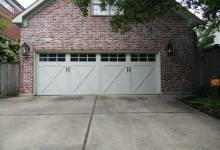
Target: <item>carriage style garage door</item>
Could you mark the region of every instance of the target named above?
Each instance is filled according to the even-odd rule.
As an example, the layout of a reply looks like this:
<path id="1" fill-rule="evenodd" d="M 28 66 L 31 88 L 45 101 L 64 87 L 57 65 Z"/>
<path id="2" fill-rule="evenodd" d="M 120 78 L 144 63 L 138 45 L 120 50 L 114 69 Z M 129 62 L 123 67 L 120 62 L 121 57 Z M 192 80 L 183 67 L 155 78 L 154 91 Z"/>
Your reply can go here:
<path id="1" fill-rule="evenodd" d="M 80 95 L 123 94 L 161 94 L 160 81 L 160 58 L 158 54 L 49 54 L 43 53 L 37 55 L 36 87 L 36 91 L 37 95 Z"/>

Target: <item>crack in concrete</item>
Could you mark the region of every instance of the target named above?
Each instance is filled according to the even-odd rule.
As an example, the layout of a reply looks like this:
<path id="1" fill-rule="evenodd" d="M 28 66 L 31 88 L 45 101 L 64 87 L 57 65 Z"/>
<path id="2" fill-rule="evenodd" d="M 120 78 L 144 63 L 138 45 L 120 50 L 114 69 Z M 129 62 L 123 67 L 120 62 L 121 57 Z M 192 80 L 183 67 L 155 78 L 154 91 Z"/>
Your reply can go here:
<path id="1" fill-rule="evenodd" d="M 95 116 L 96 114 L 98 115 L 101 114 L 99 115 L 106 114 L 201 114 L 201 112 L 114 112 L 100 113 L 96 112 L 98 113 L 94 113 Z"/>

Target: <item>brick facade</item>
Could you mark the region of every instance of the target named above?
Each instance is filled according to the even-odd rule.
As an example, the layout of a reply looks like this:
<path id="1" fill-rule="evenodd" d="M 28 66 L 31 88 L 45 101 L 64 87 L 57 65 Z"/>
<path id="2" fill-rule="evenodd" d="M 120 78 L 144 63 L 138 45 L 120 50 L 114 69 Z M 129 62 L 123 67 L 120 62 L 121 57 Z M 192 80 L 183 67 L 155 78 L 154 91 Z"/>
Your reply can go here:
<path id="1" fill-rule="evenodd" d="M 160 52 L 161 56 L 161 75 L 162 93 L 172 93 L 183 92 L 192 90 L 192 58 L 194 48 L 193 33 L 192 27 L 187 26 L 187 21 L 174 13 L 169 13 L 157 18 L 150 22 L 143 25 L 134 25 L 131 31 L 123 34 L 112 32 L 111 27 L 109 23 L 110 17 L 97 17 L 89 15 L 88 17 L 82 17 L 80 14 L 79 8 L 75 6 L 70 0 L 55 0 L 28 18 L 27 17 L 28 26 L 21 29 L 21 43 L 27 42 L 33 50 L 30 57 L 27 59 L 22 57 L 21 66 L 21 92 L 29 93 L 33 92 L 34 64 L 33 55 L 33 51 L 37 51 L 42 50 L 47 51 L 73 51 L 82 52 L 91 51 L 110 52 L 114 51 L 135 52 L 141 51 L 152 52 Z M 166 47 L 170 39 L 175 47 L 175 56 L 167 56 Z"/>
<path id="2" fill-rule="evenodd" d="M 0 4 L 0 16 L 4 18 L 5 24 L 5 26 L 3 30 L 0 30 L 0 35 L 2 35 L 14 41 L 18 41 L 20 38 L 20 28 L 18 26 L 11 22 L 12 19 L 18 14 L 19 14 L 19 10 L 15 9 L 15 13 L 14 14 L 10 12 L 10 11 L 5 8 Z"/>

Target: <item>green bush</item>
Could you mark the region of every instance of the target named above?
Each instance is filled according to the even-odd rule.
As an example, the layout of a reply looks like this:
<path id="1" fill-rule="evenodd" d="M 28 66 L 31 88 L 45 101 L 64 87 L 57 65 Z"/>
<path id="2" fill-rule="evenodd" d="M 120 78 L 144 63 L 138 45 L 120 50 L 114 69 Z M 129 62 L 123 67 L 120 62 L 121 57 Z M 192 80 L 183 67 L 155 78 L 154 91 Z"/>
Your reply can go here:
<path id="1" fill-rule="evenodd" d="M 19 62 L 20 56 L 20 51 L 19 53 L 20 48 L 19 44 L 12 42 L 7 40 L 2 37 L 0 37 L 0 63 L 15 63 Z"/>

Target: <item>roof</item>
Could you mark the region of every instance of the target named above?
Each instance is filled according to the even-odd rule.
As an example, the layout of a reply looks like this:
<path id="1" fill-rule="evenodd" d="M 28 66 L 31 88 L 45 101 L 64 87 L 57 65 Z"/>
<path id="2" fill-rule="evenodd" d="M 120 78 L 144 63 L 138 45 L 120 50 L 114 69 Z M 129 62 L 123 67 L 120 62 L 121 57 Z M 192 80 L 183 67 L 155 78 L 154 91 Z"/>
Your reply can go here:
<path id="1" fill-rule="evenodd" d="M 30 6 L 18 15 L 12 20 L 13 23 L 18 24 L 22 24 L 24 20 L 24 18 L 30 14 L 35 10 L 42 7 L 43 5 L 52 1 L 54 0 L 38 0 Z M 183 7 L 179 7 L 181 8 L 177 10 L 175 10 L 178 15 L 179 15 L 188 21 L 188 23 L 189 23 L 193 26 L 200 25 L 198 24 L 203 24 L 203 21 L 195 15 L 193 14 L 187 9 Z"/>
<path id="2" fill-rule="evenodd" d="M 175 10 L 176 13 L 188 21 L 188 23 L 192 25 L 193 26 L 204 24 L 204 21 L 202 20 L 194 14 L 184 7 L 182 6 L 180 6 L 179 9 Z"/>
<path id="3" fill-rule="evenodd" d="M 48 1 L 48 0 L 38 0 L 33 3 L 33 4 L 28 7 L 14 18 L 12 21 L 13 23 L 18 24 L 22 24 L 23 22 L 24 17 L 26 16 L 35 10 Z M 53 1 L 51 0 L 50 0 L 49 1 Z"/>

